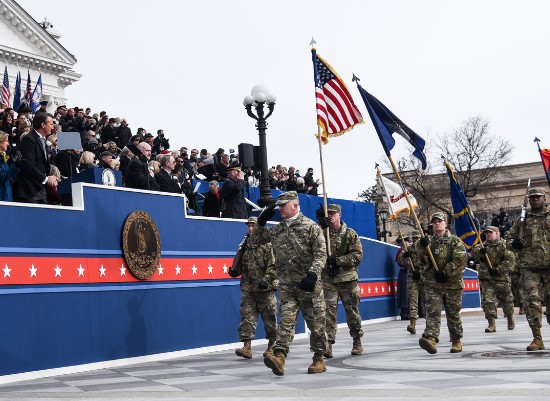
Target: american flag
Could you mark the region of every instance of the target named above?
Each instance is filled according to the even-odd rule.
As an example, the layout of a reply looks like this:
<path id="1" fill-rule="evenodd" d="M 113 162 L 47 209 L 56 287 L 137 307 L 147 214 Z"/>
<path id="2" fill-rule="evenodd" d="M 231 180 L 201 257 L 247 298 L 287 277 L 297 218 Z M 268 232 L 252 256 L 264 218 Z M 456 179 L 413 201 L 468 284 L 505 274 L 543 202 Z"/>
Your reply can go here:
<path id="1" fill-rule="evenodd" d="M 28 77 L 26 91 L 25 96 L 25 100 L 28 104 L 30 107 L 32 96 L 32 91 L 31 82 L 30 71 L 28 71 Z"/>
<path id="2" fill-rule="evenodd" d="M 1 104 L 2 108 L 6 108 L 9 107 L 10 93 L 8 74 L 7 70 L 7 66 L 5 66 L 5 70 L 3 80 L 2 91 L 1 100 Z"/>
<path id="3" fill-rule="evenodd" d="M 318 125 L 320 128 L 321 139 L 325 144 L 328 143 L 328 138 L 341 135 L 351 129 L 357 124 L 363 123 L 362 115 L 354 103 L 350 93 L 343 82 L 327 62 L 317 55 L 316 51 L 313 47 L 312 52 L 312 56 L 314 68 L 314 76 L 316 88 L 316 102 Z"/>

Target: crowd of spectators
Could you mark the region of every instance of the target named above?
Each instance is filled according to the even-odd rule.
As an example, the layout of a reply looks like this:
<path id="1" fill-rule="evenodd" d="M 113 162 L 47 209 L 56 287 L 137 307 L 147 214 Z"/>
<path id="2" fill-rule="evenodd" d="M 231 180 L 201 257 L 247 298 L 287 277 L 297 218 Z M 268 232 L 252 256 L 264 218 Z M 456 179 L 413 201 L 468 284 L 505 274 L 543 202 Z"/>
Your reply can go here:
<path id="1" fill-rule="evenodd" d="M 204 149 L 182 147 L 176 150 L 171 148 L 170 140 L 166 137 L 163 129 L 158 129 L 155 136 L 142 127 L 133 133 L 126 118 L 108 117 L 107 112 L 93 113 L 90 108 L 68 107 L 60 105 L 52 116 L 54 124 L 46 143 L 48 160 L 51 167 L 50 175 L 57 177 L 59 181 L 90 168 L 109 168 L 121 171 L 124 186 L 131 188 L 180 193 L 185 193 L 192 213 L 215 217 L 219 217 L 224 207 L 219 184 L 228 180 L 228 172 L 239 164 L 239 156 L 232 150 L 227 154 L 222 147 L 212 154 Z M 33 116 L 27 103 L 23 103 L 17 111 L 9 108 L 0 111 L 0 200 L 12 200 L 10 184 L 18 174 L 18 158 L 22 157 L 18 150 L 18 146 L 23 138 L 31 131 Z M 271 188 L 286 191 L 292 190 L 311 195 L 317 195 L 320 182 L 313 179 L 313 169 L 309 168 L 303 176 L 296 168 L 278 165 L 269 170 L 269 184 Z M 79 132 L 81 141 L 81 149 L 59 150 L 57 138 L 58 132 Z M 246 186 L 260 186 L 260 174 L 251 167 L 241 173 Z M 202 194 L 195 193 L 191 182 L 195 179 L 210 181 L 209 192 Z M 55 187 L 47 189 L 47 202 L 54 205 L 63 203 Z M 42 102 L 36 113 L 46 113 L 47 102 Z M 201 211 L 198 198 L 203 199 L 204 206 Z"/>

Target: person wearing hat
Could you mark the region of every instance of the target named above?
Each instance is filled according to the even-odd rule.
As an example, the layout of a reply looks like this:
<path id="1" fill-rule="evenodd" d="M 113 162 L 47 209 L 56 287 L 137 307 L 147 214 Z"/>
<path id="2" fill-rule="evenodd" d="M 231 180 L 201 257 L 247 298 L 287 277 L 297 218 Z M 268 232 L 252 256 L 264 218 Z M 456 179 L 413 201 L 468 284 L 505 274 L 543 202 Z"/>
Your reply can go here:
<path id="1" fill-rule="evenodd" d="M 47 112 L 47 109 L 48 101 L 46 100 L 39 102 L 39 107 L 35 112 L 35 114 L 41 112 Z"/>
<path id="2" fill-rule="evenodd" d="M 109 169 L 111 168 L 111 164 L 113 157 L 111 152 L 107 151 L 103 151 L 100 155 L 98 165 L 99 168 Z"/>
<path id="3" fill-rule="evenodd" d="M 272 350 L 276 335 L 276 312 L 277 304 L 275 294 L 277 287 L 277 282 L 273 250 L 270 242 L 260 243 L 252 233 L 257 223 L 257 217 L 250 217 L 245 223 L 247 227 L 247 233 L 239 248 L 240 256 L 235 258 L 236 261 L 229 271 L 229 275 L 234 278 L 240 276 L 240 287 L 242 294 L 240 308 L 241 318 L 238 331 L 240 341 L 244 343 L 243 347 L 235 351 L 236 355 L 248 359 L 252 357 L 251 340 L 255 338 L 258 316 L 261 316 L 268 341 L 268 346 L 263 356 L 267 356 Z"/>
<path id="4" fill-rule="evenodd" d="M 346 319 L 350 334 L 353 340 L 351 355 L 361 355 L 363 351 L 361 340 L 363 335 L 361 315 L 359 311 L 360 293 L 358 282 L 358 267 L 363 257 L 362 246 L 358 234 L 341 219 L 342 215 L 341 206 L 337 204 L 329 204 L 327 208 L 328 218 L 324 221 L 324 215 L 320 220 L 324 235 L 327 236 L 327 227 L 329 232 L 331 255 L 327 256 L 326 265 L 322 272 L 323 291 L 325 296 L 326 310 L 326 325 L 327 345 L 324 357 L 333 358 L 332 346 L 335 342 L 337 330 L 337 309 L 338 299 L 341 299 L 346 315 Z"/>
<path id="5" fill-rule="evenodd" d="M 450 353 L 458 353 L 462 351 L 462 345 L 463 329 L 460 314 L 464 284 L 463 277 L 467 261 L 465 246 L 459 238 L 451 233 L 447 228 L 447 214 L 443 212 L 432 213 L 430 220 L 434 234 L 427 237 L 421 237 L 416 248 L 420 259 L 424 262 L 421 268 L 421 279 L 423 283 L 425 292 L 426 326 L 423 336 L 419 339 L 419 346 L 431 354 L 435 354 L 437 350 L 436 345 L 439 341 L 441 321 L 441 306 L 445 306 L 447 324 L 452 342 Z M 429 247 L 437 266 L 433 266 L 431 259 L 428 252 Z"/>
<path id="6" fill-rule="evenodd" d="M 479 263 L 478 277 L 480 284 L 482 308 L 488 321 L 488 326 L 485 330 L 486 333 L 496 332 L 497 302 L 500 304 L 507 319 L 508 327 L 508 331 L 515 328 L 513 298 L 509 281 L 509 273 L 515 263 L 515 256 L 506 246 L 506 242 L 500 238 L 500 232 L 498 227 L 494 226 L 487 226 L 484 231 L 486 240 L 483 244 L 478 244 L 471 249 L 471 254 Z"/>
<path id="7" fill-rule="evenodd" d="M 526 351 L 535 351 L 544 349 L 541 330 L 542 326 L 542 312 L 541 297 L 539 293 L 539 286 L 542 286 L 546 301 L 550 300 L 550 206 L 545 206 L 546 198 L 545 189 L 536 187 L 528 190 L 529 207 L 526 212 L 525 220 L 521 223 L 521 216 L 516 220 L 509 233 L 512 239 L 511 246 L 515 250 L 522 276 L 522 283 L 525 300 L 525 310 L 527 319 L 533 335 L 533 340 Z M 550 315 L 547 313 L 547 321 L 550 325 Z M 522 234 L 520 237 L 520 227 L 524 228 Z"/>
<path id="8" fill-rule="evenodd" d="M 115 118 L 109 118 L 108 123 L 108 124 L 103 127 L 101 131 L 101 139 L 103 143 L 106 143 L 112 141 L 116 143 L 114 144 L 118 143 L 119 129 L 117 125 L 116 120 Z"/>
<path id="9" fill-rule="evenodd" d="M 275 375 L 284 376 L 286 357 L 293 339 L 297 316 L 300 310 L 310 332 L 310 348 L 314 353 L 313 362 L 308 368 L 308 373 L 322 373 L 327 369 L 322 355 L 326 352 L 325 321 L 325 304 L 321 274 L 325 266 L 327 257 L 325 241 L 320 227 L 313 221 L 303 215 L 300 211 L 298 195 L 294 190 L 279 194 L 276 204 L 265 208 L 260 215 L 253 235 L 257 235 L 260 243 L 268 241 L 272 242 L 279 284 L 280 318 L 272 354 L 268 354 L 264 359 L 264 363 Z M 266 222 L 274 216 L 277 206 L 283 221 L 273 227 L 265 228 Z"/>
<path id="10" fill-rule="evenodd" d="M 224 181 L 221 191 L 222 205 L 222 213 L 221 217 L 225 218 L 242 219 L 246 219 L 248 216 L 247 208 L 244 196 L 244 187 L 245 183 L 244 178 L 244 172 L 242 172 L 239 165 L 234 165 L 227 168 L 228 176 L 227 181 Z"/>
<path id="11" fill-rule="evenodd" d="M 401 248 L 397 256 L 398 265 L 399 264 L 407 267 L 407 291 L 409 302 L 409 316 L 410 322 L 406 330 L 411 334 L 416 334 L 416 323 L 419 316 L 419 310 L 421 311 L 420 315 L 424 315 L 424 291 L 420 273 L 422 262 L 416 250 L 416 244 L 420 237 L 419 231 L 413 231 L 410 236 L 411 241 L 406 241 L 410 237 L 405 238 L 405 242 L 407 242 L 406 247 Z"/>

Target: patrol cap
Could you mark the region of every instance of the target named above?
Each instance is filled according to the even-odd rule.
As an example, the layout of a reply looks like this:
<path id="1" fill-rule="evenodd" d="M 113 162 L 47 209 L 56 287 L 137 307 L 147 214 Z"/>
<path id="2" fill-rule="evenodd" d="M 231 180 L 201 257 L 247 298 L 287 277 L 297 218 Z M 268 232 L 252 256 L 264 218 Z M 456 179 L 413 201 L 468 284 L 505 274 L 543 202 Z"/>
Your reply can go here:
<path id="1" fill-rule="evenodd" d="M 498 232 L 499 232 L 499 228 L 498 228 L 494 226 L 486 226 L 485 230 L 484 231 Z"/>
<path id="2" fill-rule="evenodd" d="M 442 212 L 436 212 L 431 215 L 430 222 L 433 222 L 434 219 L 438 219 L 443 221 L 447 221 L 447 217 L 446 213 Z"/>
<path id="3" fill-rule="evenodd" d="M 230 171 L 241 171 L 241 166 L 239 165 L 233 165 L 229 167 L 225 170 Z"/>
<path id="4" fill-rule="evenodd" d="M 281 205 L 285 204 L 289 201 L 294 200 L 298 200 L 298 195 L 296 191 L 288 191 L 279 195 L 277 199 L 276 205 Z"/>
<path id="5" fill-rule="evenodd" d="M 253 225 L 257 224 L 257 217 L 249 217 L 247 221 L 246 220 L 245 224 L 249 225 L 251 224 L 255 224 Z"/>
<path id="6" fill-rule="evenodd" d="M 327 207 L 327 212 L 330 213 L 330 212 L 337 213 L 341 213 L 341 206 L 337 204 L 329 204 Z"/>
<path id="7" fill-rule="evenodd" d="M 535 188 L 530 188 L 528 194 L 529 198 L 531 196 L 545 196 L 545 192 L 544 188 L 538 187 L 533 187 Z"/>
<path id="8" fill-rule="evenodd" d="M 411 236 L 413 238 L 420 238 L 420 233 L 417 231 L 412 231 Z"/>

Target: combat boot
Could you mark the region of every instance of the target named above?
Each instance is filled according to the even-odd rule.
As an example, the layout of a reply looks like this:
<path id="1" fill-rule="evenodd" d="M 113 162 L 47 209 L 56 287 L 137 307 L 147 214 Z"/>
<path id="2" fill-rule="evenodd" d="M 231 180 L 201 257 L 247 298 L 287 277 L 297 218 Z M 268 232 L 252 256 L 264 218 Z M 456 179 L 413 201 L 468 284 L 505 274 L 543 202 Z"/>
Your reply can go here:
<path id="1" fill-rule="evenodd" d="M 363 349 L 360 336 L 356 338 L 354 338 L 352 350 L 351 351 L 351 355 L 360 355 L 363 353 Z"/>
<path id="2" fill-rule="evenodd" d="M 323 358 L 323 354 L 319 353 L 315 353 L 313 358 L 313 362 L 308 368 L 308 374 L 322 373 L 326 371 L 326 366 Z"/>
<path id="3" fill-rule="evenodd" d="M 407 327 L 407 331 L 411 334 L 416 334 L 416 319 L 410 319 L 410 323 Z"/>
<path id="4" fill-rule="evenodd" d="M 276 350 L 275 352 L 267 355 L 264 359 L 264 364 L 269 368 L 270 368 L 275 375 L 282 376 L 284 375 L 285 363 L 286 354 L 281 350 Z"/>
<path id="5" fill-rule="evenodd" d="M 325 358 L 329 359 L 332 358 L 333 358 L 332 343 L 328 343 L 326 349 L 325 353 L 323 354 Z"/>
<path id="6" fill-rule="evenodd" d="M 456 340 L 454 340 L 452 341 L 452 345 L 450 351 L 450 353 L 458 353 L 462 352 L 462 344 L 460 339 Z"/>
<path id="7" fill-rule="evenodd" d="M 508 325 L 507 326 L 508 330 L 513 330 L 515 327 L 515 323 L 513 314 L 509 314 L 511 315 L 507 316 L 507 321 Z"/>
<path id="8" fill-rule="evenodd" d="M 436 339 L 432 337 L 426 337 L 428 338 L 421 337 L 419 340 L 419 344 L 421 348 L 427 351 L 428 353 L 433 354 L 437 353 L 436 343 Z"/>
<path id="9" fill-rule="evenodd" d="M 525 313 L 525 309 L 523 304 L 520 304 L 518 314 L 520 315 L 524 315 Z"/>
<path id="10" fill-rule="evenodd" d="M 539 328 L 531 327 L 534 339 L 533 340 L 529 346 L 527 346 L 526 350 L 529 351 L 536 351 L 545 349 L 541 334 L 541 329 Z"/>
<path id="11" fill-rule="evenodd" d="M 269 340 L 267 349 L 264 351 L 263 355 L 264 359 L 268 354 L 272 354 L 273 353 L 272 348 L 274 344 L 274 340 Z"/>
<path id="12" fill-rule="evenodd" d="M 487 328 L 485 328 L 485 332 L 488 333 L 494 333 L 496 330 L 495 318 L 492 316 L 488 316 L 487 319 L 489 324 Z"/>
<path id="13" fill-rule="evenodd" d="M 252 358 L 251 340 L 246 340 L 244 341 L 244 345 L 243 347 L 236 350 L 235 351 L 236 355 L 248 359 Z"/>

